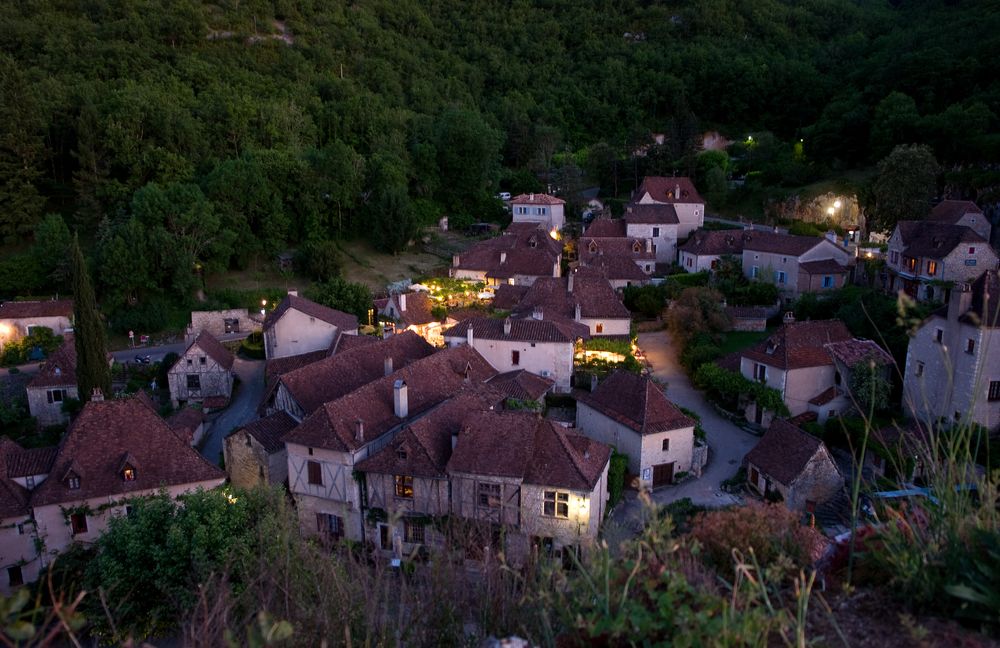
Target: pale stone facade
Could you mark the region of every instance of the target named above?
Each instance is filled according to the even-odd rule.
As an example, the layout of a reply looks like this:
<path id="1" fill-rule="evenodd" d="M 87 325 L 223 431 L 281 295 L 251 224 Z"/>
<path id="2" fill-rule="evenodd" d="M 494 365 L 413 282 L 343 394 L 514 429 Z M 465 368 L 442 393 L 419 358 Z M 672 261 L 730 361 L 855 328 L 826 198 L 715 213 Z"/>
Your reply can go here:
<path id="1" fill-rule="evenodd" d="M 247 309 L 230 309 L 226 310 L 206 311 L 192 311 L 190 321 L 185 333 L 185 341 L 190 344 L 202 331 L 206 331 L 215 337 L 220 338 L 225 335 L 248 334 L 261 327 L 262 317 L 254 318 Z"/>
<path id="2" fill-rule="evenodd" d="M 268 359 L 287 357 L 329 348 L 339 331 L 336 325 L 294 309 L 290 309 L 265 332 L 265 352 Z"/>
<path id="3" fill-rule="evenodd" d="M 258 485 L 271 485 L 284 483 L 288 476 L 287 452 L 283 449 L 269 454 L 262 444 L 252 436 L 244 432 L 237 432 L 226 437 L 223 446 L 224 460 L 226 471 L 232 484 L 244 488 L 252 488 Z"/>
<path id="4" fill-rule="evenodd" d="M 751 462 L 747 465 L 748 483 L 762 495 L 773 490 L 780 494 L 787 508 L 794 511 L 804 511 L 813 503 L 818 504 L 829 500 L 844 487 L 844 481 L 825 445 L 820 444 L 816 452 L 808 461 L 803 469 L 790 483 L 786 484 L 772 477 L 758 466 Z"/>
<path id="5" fill-rule="evenodd" d="M 657 263 L 674 263 L 677 258 L 677 243 L 679 235 L 679 226 L 675 224 L 651 223 L 642 223 L 626 222 L 626 232 L 628 237 L 644 239 L 651 241 L 652 250 Z"/>
<path id="6" fill-rule="evenodd" d="M 770 252 L 754 248 L 751 242 L 746 243 L 742 255 L 742 264 L 744 275 L 750 279 L 755 279 L 775 284 L 779 289 L 781 296 L 787 300 L 793 300 L 803 293 L 829 291 L 844 287 L 847 278 L 845 272 L 830 272 L 814 274 L 806 271 L 801 265 L 810 262 L 831 260 L 844 267 L 851 261 L 851 252 L 826 239 L 816 239 L 816 245 L 798 256 L 788 252 Z"/>
<path id="7" fill-rule="evenodd" d="M 544 194 L 527 194 L 514 197 L 511 201 L 512 222 L 519 223 L 525 222 L 541 224 L 547 230 L 562 230 L 565 224 L 564 201 Z"/>
<path id="8" fill-rule="evenodd" d="M 521 340 L 486 339 L 473 331 L 471 338 L 471 346 L 478 352 L 500 373 L 521 369 L 555 381 L 555 390 L 559 392 L 569 392 L 574 364 L 574 350 L 575 346 L 573 342 L 549 342 Z M 469 343 L 469 335 L 445 337 L 446 346 L 453 347 Z"/>
<path id="9" fill-rule="evenodd" d="M 9 595 L 22 584 L 36 581 L 41 565 L 36 544 L 35 521 L 27 514 L 0 519 L 0 595 Z"/>
<path id="10" fill-rule="evenodd" d="M 222 365 L 211 355 L 193 343 L 168 371 L 168 383 L 172 404 L 175 408 L 187 402 L 201 402 L 208 398 L 217 397 L 230 398 L 233 384 L 232 370 Z"/>
<path id="11" fill-rule="evenodd" d="M 892 292 L 903 291 L 918 301 L 947 301 L 952 284 L 973 281 L 985 271 L 996 269 L 998 265 L 998 256 L 986 240 L 969 228 L 920 222 L 916 223 L 903 221 L 898 225 L 889 239 L 886 257 L 886 268 L 888 275 L 886 288 Z M 935 241 L 924 241 L 935 229 L 941 230 L 942 243 L 935 247 Z M 955 228 L 967 230 L 963 236 L 953 234 Z"/>
<path id="12" fill-rule="evenodd" d="M 30 414 L 37 419 L 39 425 L 44 426 L 60 425 L 69 422 L 69 415 L 62 410 L 63 402 L 79 398 L 78 389 L 75 384 L 66 384 L 64 385 L 41 387 L 28 386 L 26 390 Z"/>

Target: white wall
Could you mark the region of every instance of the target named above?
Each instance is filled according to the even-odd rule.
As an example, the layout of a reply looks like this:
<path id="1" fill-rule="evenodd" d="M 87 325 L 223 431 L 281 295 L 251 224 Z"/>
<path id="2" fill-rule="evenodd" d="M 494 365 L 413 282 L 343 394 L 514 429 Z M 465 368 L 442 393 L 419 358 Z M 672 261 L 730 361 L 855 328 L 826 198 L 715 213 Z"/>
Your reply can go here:
<path id="1" fill-rule="evenodd" d="M 651 239 L 655 249 L 656 263 L 675 263 L 677 258 L 678 226 L 667 224 L 627 223 L 626 228 L 628 237 Z M 658 229 L 658 235 L 654 236 L 653 229 Z"/>
<path id="2" fill-rule="evenodd" d="M 36 580 L 40 566 L 35 543 L 35 526 L 29 515 L 0 519 L 0 594 L 8 595 L 18 587 L 10 586 L 8 568 L 20 565 L 23 583 L 28 583 Z"/>
<path id="3" fill-rule="evenodd" d="M 312 317 L 295 309 L 288 309 L 265 334 L 265 345 L 266 357 L 270 359 L 293 356 L 329 348 L 337 332 L 336 326 L 317 318 Z"/>
<path id="4" fill-rule="evenodd" d="M 513 340 L 497 340 L 478 337 L 473 333 L 473 348 L 478 352 L 500 373 L 520 369 L 555 380 L 555 390 L 561 392 L 569 392 L 574 360 L 574 344 L 570 342 L 532 342 Z M 446 337 L 446 342 L 449 347 L 459 346 L 467 342 L 466 336 Z M 515 366 L 512 362 L 512 354 L 515 350 L 519 352 L 519 364 Z"/>

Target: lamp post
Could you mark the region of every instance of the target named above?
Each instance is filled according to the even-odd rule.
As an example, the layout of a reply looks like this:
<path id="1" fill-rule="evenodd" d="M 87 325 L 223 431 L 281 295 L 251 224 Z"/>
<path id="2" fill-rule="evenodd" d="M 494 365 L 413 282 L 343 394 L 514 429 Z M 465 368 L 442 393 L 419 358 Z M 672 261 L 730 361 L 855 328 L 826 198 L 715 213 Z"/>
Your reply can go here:
<path id="1" fill-rule="evenodd" d="M 265 309 L 267 304 L 267 300 L 262 298 L 261 303 L 261 308 L 260 312 L 262 317 L 265 317 Z"/>

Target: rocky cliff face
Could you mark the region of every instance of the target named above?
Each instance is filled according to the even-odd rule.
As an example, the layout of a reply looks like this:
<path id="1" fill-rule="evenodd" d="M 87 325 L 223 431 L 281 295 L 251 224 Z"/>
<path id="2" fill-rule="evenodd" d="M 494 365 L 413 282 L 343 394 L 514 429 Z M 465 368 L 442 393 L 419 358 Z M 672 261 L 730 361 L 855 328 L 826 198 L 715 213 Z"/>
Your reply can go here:
<path id="1" fill-rule="evenodd" d="M 798 195 L 791 196 L 785 200 L 772 203 L 769 210 L 774 217 L 837 226 L 847 230 L 861 228 L 864 220 L 856 196 L 831 193 L 825 193 L 808 200 L 804 200 Z"/>

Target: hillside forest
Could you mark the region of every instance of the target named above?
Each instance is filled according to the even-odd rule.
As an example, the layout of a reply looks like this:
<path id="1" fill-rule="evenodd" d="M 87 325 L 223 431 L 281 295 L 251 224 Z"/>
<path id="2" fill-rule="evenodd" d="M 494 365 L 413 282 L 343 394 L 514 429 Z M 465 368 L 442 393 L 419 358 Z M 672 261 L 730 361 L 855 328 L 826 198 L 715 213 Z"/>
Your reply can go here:
<path id="1" fill-rule="evenodd" d="M 165 303 L 189 299 L 210 274 L 241 269 L 285 249 L 296 248 L 318 276 L 336 271 L 336 241 L 361 238 L 387 253 L 402 251 L 421 228 L 447 215 L 454 225 L 505 218 L 496 192 L 556 190 L 571 199 L 578 187 L 599 185 L 608 199 L 624 198 L 644 174 L 692 174 L 715 208 L 740 199 L 739 192 L 792 188 L 855 169 L 870 169 L 900 144 L 926 144 L 940 165 L 939 189 L 985 202 L 996 200 L 1000 92 L 1000 5 L 994 1 L 719 0 L 660 2 L 637 0 L 504 0 L 302 0 L 174 0 L 19 0 L 0 4 L 0 298 L 67 290 L 66 245 L 78 231 L 93 271 L 102 308 L 120 328 L 155 324 Z M 727 152 L 698 155 L 703 133 L 716 131 L 736 143 Z M 650 146 L 652 133 L 664 134 L 663 144 Z"/>

